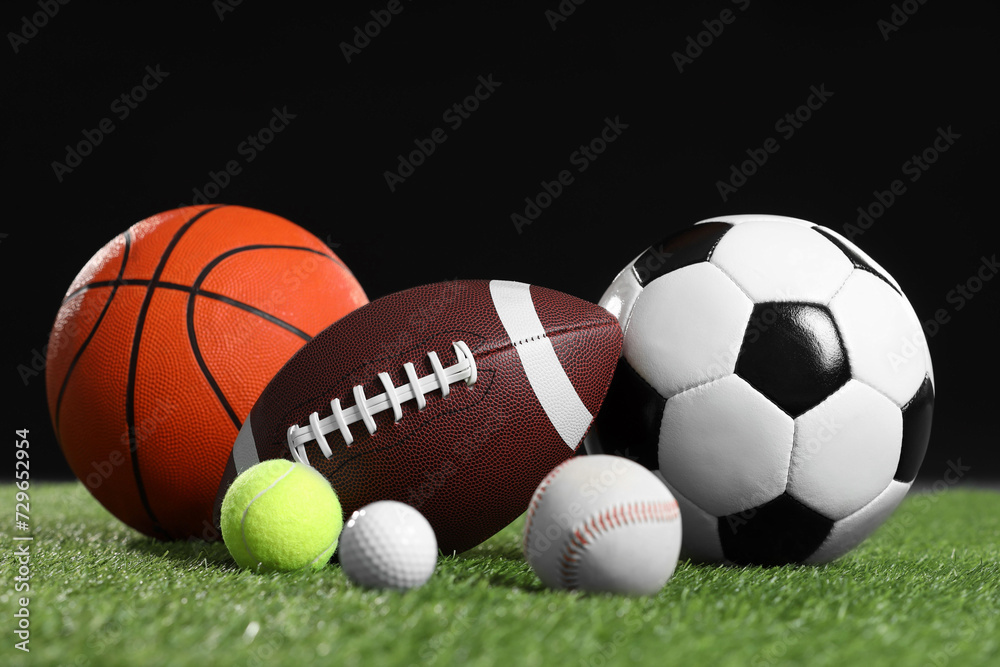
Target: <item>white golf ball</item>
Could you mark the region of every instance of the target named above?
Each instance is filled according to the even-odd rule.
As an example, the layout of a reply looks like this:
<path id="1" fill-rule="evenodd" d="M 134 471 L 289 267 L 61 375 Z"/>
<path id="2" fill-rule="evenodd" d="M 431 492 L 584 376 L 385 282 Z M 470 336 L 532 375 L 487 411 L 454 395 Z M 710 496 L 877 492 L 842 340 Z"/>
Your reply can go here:
<path id="1" fill-rule="evenodd" d="M 344 527 L 339 544 L 339 561 L 345 573 L 355 584 L 366 587 L 405 590 L 423 585 L 435 570 L 437 556 L 437 542 L 433 529 L 423 515 L 411 506 L 395 501 L 385 500 L 369 504 L 354 512 Z"/>
<path id="2" fill-rule="evenodd" d="M 681 542 L 681 523 L 677 502 L 665 484 L 646 468 L 626 458 L 606 455 L 574 457 L 553 469 L 537 488 L 528 508 L 524 536 L 524 551 L 529 564 L 544 584 L 553 588 L 644 595 L 657 593 L 673 574 L 678 560 Z"/>

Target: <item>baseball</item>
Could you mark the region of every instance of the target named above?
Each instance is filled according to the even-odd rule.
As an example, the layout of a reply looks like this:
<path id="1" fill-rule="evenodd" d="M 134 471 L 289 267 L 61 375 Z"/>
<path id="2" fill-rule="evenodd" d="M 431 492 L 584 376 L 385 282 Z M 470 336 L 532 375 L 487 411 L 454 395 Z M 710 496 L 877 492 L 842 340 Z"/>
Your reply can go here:
<path id="1" fill-rule="evenodd" d="M 529 564 L 544 584 L 552 588 L 640 595 L 656 594 L 671 577 L 677 564 L 681 542 L 681 522 L 677 503 L 665 484 L 646 468 L 626 458 L 606 455 L 574 457 L 553 469 L 536 489 L 527 511 L 523 547 Z"/>

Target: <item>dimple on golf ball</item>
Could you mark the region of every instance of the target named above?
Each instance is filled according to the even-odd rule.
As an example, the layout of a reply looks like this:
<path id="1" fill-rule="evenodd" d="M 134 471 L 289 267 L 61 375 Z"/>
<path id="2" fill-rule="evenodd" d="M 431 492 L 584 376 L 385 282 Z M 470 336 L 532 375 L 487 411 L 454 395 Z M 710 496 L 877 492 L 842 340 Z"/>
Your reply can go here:
<path id="1" fill-rule="evenodd" d="M 344 572 L 352 582 L 363 587 L 405 590 L 423 585 L 435 570 L 437 556 L 437 542 L 433 529 L 421 513 L 409 505 L 397 501 L 385 500 L 372 503 L 354 512 L 346 524 L 340 538 L 339 559 Z"/>

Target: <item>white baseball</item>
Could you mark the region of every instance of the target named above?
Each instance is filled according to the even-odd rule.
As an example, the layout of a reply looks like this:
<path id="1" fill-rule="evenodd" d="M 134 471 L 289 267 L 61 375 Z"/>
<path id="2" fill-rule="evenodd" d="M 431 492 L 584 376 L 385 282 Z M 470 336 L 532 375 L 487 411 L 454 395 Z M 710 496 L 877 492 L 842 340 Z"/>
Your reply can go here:
<path id="1" fill-rule="evenodd" d="M 658 592 L 672 575 L 677 564 L 681 542 L 681 522 L 677 502 L 662 481 L 644 467 L 626 458 L 606 455 L 591 455 L 571 459 L 553 469 L 535 491 L 527 513 L 523 545 L 527 561 L 545 585 L 554 588 L 645 595 Z"/>

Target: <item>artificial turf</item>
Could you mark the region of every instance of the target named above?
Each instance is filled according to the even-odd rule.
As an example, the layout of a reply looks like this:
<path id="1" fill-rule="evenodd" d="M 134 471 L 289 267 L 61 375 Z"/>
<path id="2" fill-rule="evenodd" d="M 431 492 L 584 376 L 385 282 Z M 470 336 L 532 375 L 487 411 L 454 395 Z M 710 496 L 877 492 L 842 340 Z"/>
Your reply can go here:
<path id="1" fill-rule="evenodd" d="M 690 665 L 998 665 L 1000 654 L 1000 492 L 958 489 L 911 495 L 884 526 L 858 549 L 831 565 L 815 567 L 737 568 L 680 563 L 672 580 L 657 596 L 638 598 L 558 592 L 543 588 L 520 554 L 521 519 L 472 552 L 440 559 L 437 570 L 426 587 L 404 594 L 356 589 L 334 564 L 319 572 L 261 575 L 237 569 L 222 543 L 160 542 L 145 538 L 115 520 L 78 483 L 35 483 L 31 488 L 30 655 L 14 648 L 19 593 L 15 592 L 14 527 L 3 527 L 3 605 L 6 628 L 0 663 L 15 665 L 428 665 L 607 665 L 611 664 Z M 15 488 L 5 484 L 3 496 L 13 500 Z"/>

